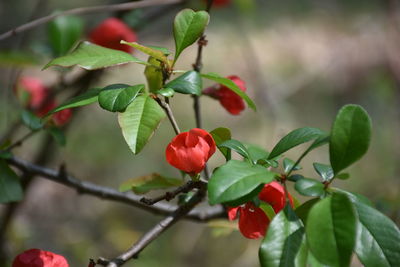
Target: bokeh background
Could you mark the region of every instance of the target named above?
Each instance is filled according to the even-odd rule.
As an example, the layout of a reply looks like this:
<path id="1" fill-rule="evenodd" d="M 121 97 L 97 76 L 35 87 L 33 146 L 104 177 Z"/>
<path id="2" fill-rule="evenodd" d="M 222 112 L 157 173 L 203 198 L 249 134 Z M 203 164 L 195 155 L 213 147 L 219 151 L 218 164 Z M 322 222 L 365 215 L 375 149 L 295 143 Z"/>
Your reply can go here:
<path id="1" fill-rule="evenodd" d="M 225 76 L 234 74 L 246 81 L 248 93 L 257 104 L 258 112 L 247 109 L 239 116 L 231 116 L 214 100 L 202 97 L 202 110 L 204 129 L 211 130 L 218 127 L 230 127 L 235 139 L 259 145 L 270 151 L 280 138 L 293 129 L 306 126 L 317 127 L 328 131 L 336 113 L 341 106 L 348 103 L 360 104 L 369 112 L 373 123 L 372 145 L 365 157 L 348 169 L 351 179 L 344 181 L 335 181 L 336 186 L 368 196 L 378 208 L 399 225 L 400 221 L 400 66 L 400 38 L 399 7 L 396 0 L 295 0 L 237 0 L 225 7 L 212 9 L 211 21 L 206 33 L 209 41 L 203 56 L 204 72 L 217 72 Z M 4 251 L 8 257 L 0 266 L 9 266 L 13 256 L 28 248 L 35 247 L 53 251 L 66 256 L 71 266 L 87 266 L 88 258 L 111 257 L 120 254 L 161 218 L 129 206 L 78 194 L 74 190 L 38 177 L 30 187 L 6 234 Z M 174 135 L 167 120 L 163 121 L 151 140 L 142 152 L 136 156 L 131 153 L 123 138 L 117 122 L 117 116 L 94 104 L 75 112 L 73 120 L 66 130 L 67 142 L 66 147 L 58 147 L 44 134 L 39 134 L 15 150 L 15 154 L 31 161 L 44 145 L 48 146 L 46 166 L 56 168 L 62 163 L 66 164 L 68 171 L 81 179 L 116 188 L 125 180 L 154 172 L 176 177 L 180 174 L 167 164 L 164 158 L 164 149 Z M 138 260 L 126 266 L 199 266 L 257 266 L 259 240 L 245 240 L 234 228 L 235 224 L 229 224 L 223 229 L 207 224 L 180 221 L 142 252 Z M 17 75 L 29 75 L 39 77 L 50 87 L 56 87 L 62 69 L 40 70 L 51 58 L 45 25 L 18 36 L 0 42 L 0 133 L 5 133 L 18 119 L 20 109 L 12 91 Z M 150 8 L 119 14 L 102 13 L 81 16 L 87 32 L 108 16 L 119 16 L 136 29 L 139 43 L 168 47 L 173 51 L 172 22 L 175 15 L 182 7 L 205 8 L 202 1 L 193 0 L 179 5 Z M 83 1 L 39 0 L 1 0 L 0 5 L 0 33 L 33 19 L 56 11 L 82 6 Z M 89 87 L 104 86 L 112 83 L 145 84 L 142 65 L 129 64 L 105 70 Z M 182 130 L 195 127 L 191 98 L 187 96 L 175 96 L 172 100 L 172 107 Z M 303 162 L 300 173 L 308 177 L 317 177 L 312 167 L 312 162 L 329 163 L 327 147 L 312 152 Z M 183 53 L 176 69 L 191 69 L 197 52 L 194 45 Z M 11 60 L 6 55 L 11 51 L 24 52 L 25 59 L 33 57 L 36 63 L 31 65 L 31 60 Z M 110 0 L 86 0 L 84 6 L 118 3 Z M 305 148 L 300 146 L 285 155 L 295 160 Z M 223 163 L 222 157 L 216 155 L 210 160 L 211 169 Z M 27 132 L 27 128 L 20 128 L 11 136 L 14 141 Z M 67 90 L 59 95 L 60 101 L 69 95 Z M 135 57 L 147 58 L 135 51 Z M 73 69 L 67 76 L 80 71 Z M 0 213 L 6 207 L 0 204 Z"/>

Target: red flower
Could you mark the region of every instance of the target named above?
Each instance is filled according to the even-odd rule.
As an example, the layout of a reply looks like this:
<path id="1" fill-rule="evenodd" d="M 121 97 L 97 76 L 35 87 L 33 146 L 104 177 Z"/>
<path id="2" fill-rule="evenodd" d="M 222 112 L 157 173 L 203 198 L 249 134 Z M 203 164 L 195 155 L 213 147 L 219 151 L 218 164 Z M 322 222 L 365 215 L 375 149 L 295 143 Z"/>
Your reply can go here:
<path id="1" fill-rule="evenodd" d="M 41 80 L 37 78 L 26 76 L 22 76 L 19 80 L 17 85 L 15 89 L 18 99 L 28 108 L 33 110 L 41 108 L 49 93 L 49 88 L 45 87 Z"/>
<path id="2" fill-rule="evenodd" d="M 62 256 L 51 252 L 38 249 L 30 249 L 20 254 L 15 258 L 13 262 L 12 267 L 69 267 L 69 265 L 65 258 Z"/>
<path id="3" fill-rule="evenodd" d="M 58 126 L 61 126 L 67 123 L 70 119 L 72 115 L 72 110 L 70 109 L 64 109 L 54 114 L 52 120 L 53 118 L 53 122 Z"/>
<path id="4" fill-rule="evenodd" d="M 256 239 L 265 236 L 266 230 L 268 226 L 270 221 L 264 212 L 261 208 L 255 206 L 252 202 L 249 202 L 244 205 L 239 207 L 232 208 L 228 208 L 228 216 L 230 220 L 235 220 L 239 211 L 239 229 L 242 234 L 247 238 L 252 239 Z"/>
<path id="5" fill-rule="evenodd" d="M 90 41 L 101 46 L 113 49 L 124 51 L 128 53 L 132 52 L 133 48 L 127 45 L 120 44 L 120 40 L 124 40 L 128 42 L 135 42 L 137 39 L 135 32 L 128 27 L 124 22 L 116 18 L 109 18 L 105 20 L 93 30 L 90 32 L 89 37 Z"/>
<path id="6" fill-rule="evenodd" d="M 286 203 L 286 199 L 284 190 L 283 186 L 279 183 L 275 181 L 272 182 L 267 184 L 266 184 L 262 190 L 259 194 L 259 199 L 271 205 L 273 208 L 276 214 L 281 210 L 283 209 Z M 293 206 L 293 200 L 290 194 L 288 194 L 291 205 Z"/>
<path id="7" fill-rule="evenodd" d="M 227 87 L 223 85 L 218 84 L 203 90 L 203 93 L 219 100 L 220 104 L 230 113 L 233 115 L 237 115 L 245 109 L 245 104 L 242 98 Z M 232 75 L 227 77 L 226 77 L 234 82 L 244 93 L 247 89 L 244 81 L 237 76 Z"/>
<path id="8" fill-rule="evenodd" d="M 270 221 L 269 219 L 261 208 L 257 207 L 251 202 L 247 202 L 246 204 L 238 207 L 228 208 L 228 216 L 229 220 L 234 220 L 237 216 L 238 211 L 239 213 L 239 230 L 246 238 L 255 239 L 260 237 L 265 236 L 266 231 Z M 280 183 L 274 181 L 265 185 L 261 192 L 259 194 L 259 199 L 271 205 L 276 213 L 277 213 L 284 208 L 286 202 L 284 189 Z M 289 198 L 292 206 L 293 206 L 293 200 L 289 194 Z"/>
<path id="9" fill-rule="evenodd" d="M 214 154 L 216 150 L 216 146 L 214 141 L 211 135 L 207 131 L 198 128 L 194 128 L 187 132 L 180 133 L 179 135 L 175 136 L 169 144 L 166 149 L 166 158 L 169 164 L 191 175 L 199 173 L 204 169 L 206 163 L 210 157 Z"/>

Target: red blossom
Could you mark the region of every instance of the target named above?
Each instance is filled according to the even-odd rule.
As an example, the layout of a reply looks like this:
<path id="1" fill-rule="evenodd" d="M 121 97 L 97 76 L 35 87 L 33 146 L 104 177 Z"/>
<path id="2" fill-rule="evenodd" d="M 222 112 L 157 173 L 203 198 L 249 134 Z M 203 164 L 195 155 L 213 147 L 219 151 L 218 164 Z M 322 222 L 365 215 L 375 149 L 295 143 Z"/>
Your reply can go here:
<path id="1" fill-rule="evenodd" d="M 213 2 L 213 6 L 217 7 L 221 7 L 229 5 L 231 2 L 231 0 L 214 0 Z M 203 2 L 207 3 L 208 0 L 203 0 Z"/>
<path id="2" fill-rule="evenodd" d="M 69 122 L 69 121 L 72 116 L 72 110 L 70 109 L 64 109 L 54 114 L 52 120 L 53 118 L 53 122 L 58 126 L 62 126 Z"/>
<path id="3" fill-rule="evenodd" d="M 49 89 L 45 86 L 41 80 L 37 78 L 28 76 L 22 76 L 19 80 L 15 89 L 18 98 L 23 104 L 25 106 L 30 109 L 34 110 L 38 109 L 42 107 L 49 93 Z M 27 98 L 26 100 L 24 94 L 27 94 Z"/>
<path id="4" fill-rule="evenodd" d="M 69 265 L 65 258 L 62 256 L 51 252 L 38 249 L 31 249 L 26 251 L 25 251 L 17 256 L 12 263 L 12 267 L 69 267 Z"/>
<path id="5" fill-rule="evenodd" d="M 167 147 L 166 150 L 166 158 L 169 164 L 191 175 L 199 173 L 204 169 L 206 163 L 210 157 L 214 154 L 216 150 L 216 146 L 214 141 L 211 135 L 207 131 L 198 128 L 194 128 L 187 132 L 181 133 L 174 137 Z"/>
<path id="6" fill-rule="evenodd" d="M 203 90 L 203 93 L 219 100 L 220 104 L 230 113 L 233 115 L 239 115 L 245 108 L 245 104 L 242 98 L 227 87 L 221 84 L 218 84 Z M 244 92 L 247 90 L 245 82 L 235 75 L 225 77 L 231 80 Z"/>
<path id="7" fill-rule="evenodd" d="M 90 41 L 101 46 L 109 48 L 123 51 L 128 53 L 132 52 L 133 48 L 127 45 L 121 44 L 120 43 L 121 40 L 124 40 L 128 42 L 133 42 L 138 41 L 135 32 L 131 29 L 124 22 L 119 19 L 111 17 L 105 20 L 99 25 L 94 29 L 93 29 L 89 35 Z"/>
<path id="8" fill-rule="evenodd" d="M 228 207 L 228 216 L 229 220 L 234 220 L 239 214 L 239 229 L 242 234 L 247 238 L 254 239 L 259 238 L 266 235 L 265 234 L 270 221 L 269 219 L 261 208 L 257 207 L 251 202 L 247 202 L 247 203 L 241 206 L 237 207 Z M 259 194 L 259 199 L 271 205 L 276 213 L 277 213 L 283 209 L 286 203 L 285 198 L 285 194 L 283 186 L 274 180 L 273 182 L 266 184 L 265 185 L 262 190 Z M 293 201 L 289 193 L 289 197 L 292 207 L 293 205 Z"/>

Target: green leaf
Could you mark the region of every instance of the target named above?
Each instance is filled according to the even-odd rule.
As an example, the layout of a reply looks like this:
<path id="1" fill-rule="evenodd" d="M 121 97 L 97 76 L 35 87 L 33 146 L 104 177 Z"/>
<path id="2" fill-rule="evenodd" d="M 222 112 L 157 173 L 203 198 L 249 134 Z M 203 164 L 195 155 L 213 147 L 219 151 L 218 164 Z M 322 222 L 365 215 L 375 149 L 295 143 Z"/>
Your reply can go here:
<path id="1" fill-rule="evenodd" d="M 168 65 L 169 63 L 167 58 L 163 52 L 157 49 L 152 48 L 147 46 L 141 45 L 135 42 L 127 42 L 123 40 L 122 39 L 121 44 L 123 44 L 128 45 L 135 48 L 140 51 Z"/>
<path id="2" fill-rule="evenodd" d="M 44 125 L 41 119 L 35 115 L 31 112 L 26 110 L 23 110 L 21 114 L 21 117 L 23 122 L 27 127 L 33 131 L 36 131 L 42 128 Z"/>
<path id="3" fill-rule="evenodd" d="M 219 145 L 226 141 L 231 139 L 231 133 L 229 129 L 228 128 L 220 127 L 211 131 L 210 133 L 212 136 L 217 146 L 220 151 L 224 156 L 227 161 L 231 159 L 231 151 L 225 147 L 219 147 Z"/>
<path id="4" fill-rule="evenodd" d="M 332 126 L 329 149 L 331 166 L 335 174 L 337 174 L 342 170 L 346 168 L 361 158 L 367 151 L 370 143 L 371 133 L 371 121 L 366 111 L 361 106 L 355 105 L 347 105 L 340 109 Z"/>
<path id="5" fill-rule="evenodd" d="M 54 139 L 59 145 L 64 146 L 66 145 L 66 137 L 64 133 L 60 128 L 54 126 L 46 129 L 51 135 Z"/>
<path id="6" fill-rule="evenodd" d="M 288 158 L 286 158 L 283 160 L 284 172 L 287 173 L 291 170 L 300 170 L 302 167 L 297 164 L 297 165 L 294 164 L 296 163 L 292 160 Z"/>
<path id="7" fill-rule="evenodd" d="M 330 165 L 323 164 L 319 163 L 313 163 L 313 166 L 315 170 L 321 177 L 323 181 L 327 181 L 331 180 L 334 176 L 333 170 L 332 169 Z"/>
<path id="8" fill-rule="evenodd" d="M 165 56 L 167 56 L 171 54 L 171 52 L 168 48 L 156 46 L 150 45 L 149 45 L 146 47 L 152 48 L 152 49 L 161 51 Z"/>
<path id="9" fill-rule="evenodd" d="M 315 128 L 307 127 L 303 127 L 305 128 L 301 128 L 294 130 L 282 138 L 275 146 L 271 152 L 268 158 L 269 159 L 275 158 L 285 152 L 294 147 L 304 143 L 318 138 L 325 135 L 326 133 L 319 129 Z"/>
<path id="10" fill-rule="evenodd" d="M 94 88 L 88 90 L 80 95 L 76 96 L 65 102 L 56 108 L 50 111 L 46 116 L 48 116 L 59 111 L 70 108 L 74 108 L 91 104 L 98 101 L 98 96 L 100 92 L 103 89 L 99 88 Z"/>
<path id="11" fill-rule="evenodd" d="M 400 262 L 400 232 L 397 226 L 387 217 L 373 208 L 361 202 L 353 200 L 358 216 L 358 226 L 356 246 L 355 247 L 355 251 L 361 261 L 365 267 L 373 267 L 377 266 L 381 267 L 398 266 Z"/>
<path id="12" fill-rule="evenodd" d="M 124 84 L 114 84 L 106 87 L 101 90 L 98 96 L 98 100 L 101 107 L 106 110 L 113 112 L 124 112 L 127 107 L 137 96 L 142 90 L 146 87 L 142 84 L 131 86 Z"/>
<path id="13" fill-rule="evenodd" d="M 156 173 L 154 173 L 149 175 L 143 176 L 136 178 L 130 179 L 121 184 L 119 188 L 120 191 L 123 192 L 132 190 L 135 194 L 144 194 L 152 190 L 167 189 L 165 188 L 175 187 L 179 186 L 183 184 L 183 180 L 181 179 L 172 178 L 166 177 Z"/>
<path id="14" fill-rule="evenodd" d="M 7 203 L 12 202 L 19 201 L 23 199 L 23 191 L 21 186 L 19 180 L 18 176 L 15 173 L 3 160 L 0 160 L 0 203 Z"/>
<path id="15" fill-rule="evenodd" d="M 74 65 L 77 65 L 87 70 L 91 70 L 103 68 L 127 63 L 132 62 L 141 64 L 148 65 L 148 63 L 137 58 L 125 52 L 117 50 L 107 48 L 93 44 L 89 42 L 85 41 L 80 43 L 76 49 L 70 53 L 64 56 L 54 59 L 42 68 L 45 69 L 51 66 L 55 66 L 70 67 Z"/>
<path id="16" fill-rule="evenodd" d="M 308 215 L 306 227 L 306 233 L 308 245 L 312 253 L 321 263 L 334 267 L 349 266 L 353 249 L 355 245 L 355 241 L 357 232 L 356 215 L 352 204 L 346 195 L 338 193 L 333 193 L 332 196 L 323 199 L 313 206 Z"/>
<path id="17" fill-rule="evenodd" d="M 156 91 L 156 93 L 161 95 L 165 97 L 172 97 L 175 93 L 175 91 L 173 89 L 169 88 L 163 88 L 163 89 Z"/>
<path id="18" fill-rule="evenodd" d="M 218 145 L 218 147 L 224 147 L 232 150 L 236 152 L 243 157 L 251 160 L 249 153 L 247 150 L 247 148 L 239 141 L 234 139 L 230 139 Z"/>
<path id="19" fill-rule="evenodd" d="M 245 143 L 243 143 L 247 150 L 249 154 L 251 159 L 253 160 L 253 162 L 257 163 L 258 160 L 267 158 L 269 154 L 266 150 L 259 146 L 251 144 Z"/>
<path id="20" fill-rule="evenodd" d="M 295 175 L 291 175 L 288 177 L 287 178 L 289 181 L 296 182 L 299 180 L 304 178 L 304 176 L 299 174 L 293 174 Z"/>
<path id="21" fill-rule="evenodd" d="M 205 74 L 201 74 L 202 77 L 213 81 L 216 82 L 225 86 L 241 97 L 247 104 L 247 105 L 255 111 L 256 111 L 256 106 L 252 100 L 248 97 L 246 93 L 241 90 L 233 81 L 227 78 L 225 78 L 216 73 L 209 73 Z"/>
<path id="22" fill-rule="evenodd" d="M 209 14 L 204 11 L 200 11 L 196 12 L 190 9 L 184 9 L 177 14 L 174 20 L 173 30 L 175 43 L 175 52 L 174 63 L 176 61 L 183 50 L 195 42 L 201 36 L 209 22 Z"/>
<path id="23" fill-rule="evenodd" d="M 161 67 L 161 62 L 156 59 L 152 57 L 149 57 L 148 61 L 149 65 L 147 66 L 146 67 L 144 72 L 150 92 L 155 92 L 163 87 L 163 73 Z"/>
<path id="24" fill-rule="evenodd" d="M 336 178 L 343 180 L 346 180 L 350 178 L 350 174 L 348 173 L 341 173 L 337 175 L 336 174 Z"/>
<path id="25" fill-rule="evenodd" d="M 320 199 L 318 198 L 314 198 L 305 202 L 301 205 L 295 209 L 295 211 L 298 217 L 302 220 L 303 224 L 306 224 L 309 213 L 311 209 L 314 205 L 320 201 Z"/>
<path id="26" fill-rule="evenodd" d="M 302 244 L 305 244 L 304 235 L 304 228 L 302 222 L 296 215 L 290 206 L 291 205 L 286 205 L 286 207 L 275 216 L 268 227 L 267 234 L 263 240 L 259 252 L 260 265 L 263 267 L 280 267 L 284 266 L 289 267 L 289 266 L 293 267 L 297 266 L 296 262 L 296 258 L 302 257 L 305 258 L 307 254 L 307 250 L 301 250 Z"/>
<path id="27" fill-rule="evenodd" d="M 173 89 L 174 91 L 179 93 L 186 94 L 201 95 L 202 85 L 202 81 L 201 77 L 199 73 L 195 71 L 188 71 L 183 74 L 175 79 L 167 83 L 164 87 Z"/>
<path id="28" fill-rule="evenodd" d="M 0 150 L 0 159 L 8 159 L 12 158 L 12 153 L 10 151 L 4 150 Z"/>
<path id="29" fill-rule="evenodd" d="M 73 16 L 59 16 L 50 22 L 48 28 L 48 35 L 50 43 L 56 55 L 62 55 L 67 53 L 75 44 L 79 39 L 82 33 L 83 27 L 83 21 L 79 17 Z"/>
<path id="30" fill-rule="evenodd" d="M 212 205 L 236 200 L 247 195 L 261 185 L 271 182 L 277 174 L 270 171 L 263 167 L 245 162 L 234 160 L 230 160 L 224 165 L 215 170 L 209 181 L 208 186 L 209 203 Z"/>
<path id="31" fill-rule="evenodd" d="M 296 191 L 305 196 L 320 197 L 325 195 L 324 185 L 319 181 L 312 179 L 308 178 L 304 178 L 297 181 L 296 180 L 295 187 Z"/>
<path id="32" fill-rule="evenodd" d="M 163 118 L 165 118 L 166 114 L 156 101 L 149 96 L 143 95 L 138 97 L 129 105 L 124 113 L 119 113 L 118 118 L 119 124 L 122 130 L 123 135 L 129 147 L 134 154 L 138 154 L 143 148 L 150 138 Z"/>

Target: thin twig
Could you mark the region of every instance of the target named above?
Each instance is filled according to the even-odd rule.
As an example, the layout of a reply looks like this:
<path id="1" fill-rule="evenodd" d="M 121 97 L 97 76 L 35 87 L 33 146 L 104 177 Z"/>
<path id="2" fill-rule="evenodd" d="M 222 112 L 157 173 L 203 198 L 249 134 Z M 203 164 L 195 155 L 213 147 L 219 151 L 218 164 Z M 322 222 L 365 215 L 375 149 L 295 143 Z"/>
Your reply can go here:
<path id="1" fill-rule="evenodd" d="M 166 113 L 169 120 L 170 121 L 176 135 L 178 135 L 180 132 L 180 130 L 175 118 L 171 109 L 168 103 L 161 99 L 157 97 L 155 99 L 158 103 L 164 110 Z"/>
<path id="2" fill-rule="evenodd" d="M 100 198 L 119 202 L 131 205 L 156 214 L 165 215 L 169 215 L 177 206 L 166 203 L 158 203 L 152 206 L 146 205 L 139 200 L 143 197 L 130 193 L 123 193 L 111 188 L 94 184 L 90 182 L 80 180 L 63 171 L 59 171 L 43 167 L 26 161 L 16 157 L 12 157 L 6 161 L 11 165 L 16 167 L 24 172 L 39 175 L 50 180 L 72 188 L 76 189 L 78 193 L 92 195 Z M 217 206 L 215 207 L 209 207 L 202 209 L 194 210 L 187 215 L 186 218 L 196 221 L 207 221 L 216 218 L 226 217 L 223 207 Z"/>
<path id="3" fill-rule="evenodd" d="M 24 142 L 34 135 L 40 131 L 37 130 L 32 130 L 30 131 L 18 140 L 14 142 L 14 143 L 7 147 L 6 151 L 10 151 L 15 148 L 22 145 Z"/>
<path id="4" fill-rule="evenodd" d="M 109 261 L 102 258 L 98 260 L 98 264 L 109 267 L 116 267 L 121 266 L 131 259 L 133 258 L 137 258 L 139 253 L 148 245 L 160 235 L 180 219 L 190 212 L 197 204 L 201 202 L 205 195 L 206 188 L 204 184 L 188 203 L 184 205 L 179 207 L 174 213 L 168 216 L 161 221 L 157 224 L 150 230 L 143 235 L 132 247 L 122 254 L 114 259 Z"/>
<path id="5" fill-rule="evenodd" d="M 148 0 L 144 1 L 138 1 L 119 4 L 108 5 L 104 5 L 89 7 L 84 7 L 72 9 L 62 12 L 50 15 L 37 19 L 8 31 L 0 35 L 0 41 L 16 35 L 20 33 L 31 29 L 46 23 L 58 17 L 68 15 L 80 15 L 85 14 L 107 12 L 111 12 L 127 10 L 131 10 L 136 8 L 140 8 L 158 5 L 166 5 L 179 3 L 184 0 Z"/>
<path id="6" fill-rule="evenodd" d="M 169 191 L 162 195 L 158 197 L 154 198 L 149 198 L 143 197 L 140 201 L 147 205 L 154 205 L 154 204 L 163 200 L 169 201 L 176 197 L 178 194 L 183 193 L 187 193 L 193 189 L 198 188 L 199 188 L 206 183 L 199 181 L 194 181 L 190 180 L 188 182 L 172 191 Z"/>

